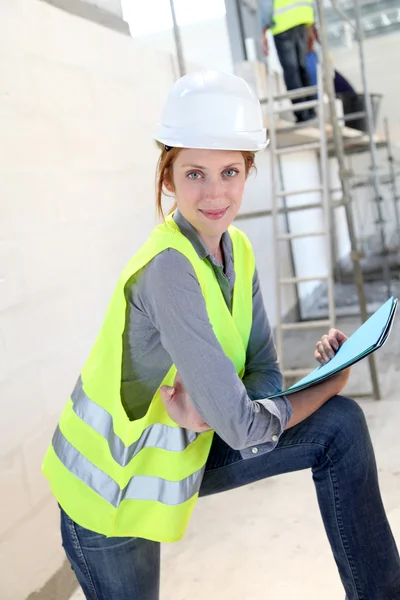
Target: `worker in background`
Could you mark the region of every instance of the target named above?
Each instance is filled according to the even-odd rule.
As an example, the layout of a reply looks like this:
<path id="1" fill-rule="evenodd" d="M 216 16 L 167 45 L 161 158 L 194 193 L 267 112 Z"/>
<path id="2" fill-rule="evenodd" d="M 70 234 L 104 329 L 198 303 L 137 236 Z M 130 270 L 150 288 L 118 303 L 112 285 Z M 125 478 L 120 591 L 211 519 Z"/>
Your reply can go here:
<path id="1" fill-rule="evenodd" d="M 263 52 L 266 57 L 269 53 L 267 31 L 270 30 L 273 36 L 279 60 L 282 67 L 287 90 L 293 90 L 310 86 L 311 82 L 307 69 L 306 62 L 310 29 L 314 23 L 314 17 L 313 0 L 306 0 L 299 2 L 292 0 L 260 0 L 261 26 L 262 31 L 261 40 Z M 314 108 L 295 111 L 296 122 L 302 122 L 316 118 Z M 312 99 L 312 95 L 307 97 L 292 99 L 293 104 Z"/>
<path id="2" fill-rule="evenodd" d="M 317 85 L 317 65 L 321 58 L 319 35 L 315 26 L 309 28 L 308 33 L 306 64 L 307 71 L 310 79 L 311 85 Z M 329 56 L 333 67 L 334 87 L 335 92 L 337 95 L 346 94 L 350 94 L 356 97 L 356 92 L 348 80 L 338 71 L 333 66 L 333 57 Z"/>
<path id="3" fill-rule="evenodd" d="M 281 473 L 305 469 L 313 470 L 321 513 L 348 599 L 389 600 L 400 597 L 400 568 L 399 557 L 381 500 L 373 450 L 363 412 L 353 400 L 338 395 L 350 376 L 348 369 L 305 391 L 272 400 L 267 396 L 282 389 L 282 380 L 271 330 L 265 310 L 252 248 L 245 234 L 231 225 L 241 206 L 246 180 L 254 165 L 255 154 L 267 145 L 260 104 L 252 89 L 240 78 L 209 70 L 185 76 L 175 83 L 166 102 L 155 136 L 162 147 L 157 169 L 157 208 L 162 215 L 162 191 L 174 197 L 174 208 L 123 269 L 107 311 L 102 328 L 61 417 L 42 467 L 61 509 L 61 530 L 64 549 L 87 599 L 108 600 L 159 600 L 160 542 L 176 542 L 183 537 L 198 497 L 226 491 Z M 328 361 L 347 337 L 333 329 L 318 342 L 315 356 L 321 364 Z M 272 518 L 266 496 L 263 508 L 266 521 Z"/>

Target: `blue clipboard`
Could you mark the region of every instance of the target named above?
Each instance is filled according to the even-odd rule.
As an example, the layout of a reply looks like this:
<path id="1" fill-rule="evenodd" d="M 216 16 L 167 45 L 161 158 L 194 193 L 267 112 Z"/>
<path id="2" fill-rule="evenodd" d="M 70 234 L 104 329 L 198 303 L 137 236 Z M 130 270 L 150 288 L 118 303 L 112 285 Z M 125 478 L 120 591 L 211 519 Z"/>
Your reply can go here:
<path id="1" fill-rule="evenodd" d="M 278 393 L 269 396 L 269 398 L 273 398 L 291 394 L 305 389 L 313 385 L 320 383 L 329 377 L 343 370 L 359 361 L 381 347 L 385 342 L 389 335 L 393 324 L 398 302 L 397 298 L 391 297 L 365 322 L 357 329 L 355 333 L 344 342 L 335 355 L 329 362 L 316 368 L 294 385 Z"/>

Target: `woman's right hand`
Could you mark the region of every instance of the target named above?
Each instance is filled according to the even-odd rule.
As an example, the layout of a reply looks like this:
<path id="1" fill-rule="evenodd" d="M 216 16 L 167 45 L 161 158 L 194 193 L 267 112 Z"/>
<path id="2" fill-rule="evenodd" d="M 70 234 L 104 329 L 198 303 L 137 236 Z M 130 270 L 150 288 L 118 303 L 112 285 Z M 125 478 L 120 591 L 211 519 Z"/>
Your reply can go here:
<path id="1" fill-rule="evenodd" d="M 163 385 L 160 389 L 161 398 L 170 418 L 181 427 L 196 432 L 203 432 L 211 429 L 201 416 L 197 411 L 192 400 L 185 387 L 178 373 L 175 378 L 173 387 Z"/>

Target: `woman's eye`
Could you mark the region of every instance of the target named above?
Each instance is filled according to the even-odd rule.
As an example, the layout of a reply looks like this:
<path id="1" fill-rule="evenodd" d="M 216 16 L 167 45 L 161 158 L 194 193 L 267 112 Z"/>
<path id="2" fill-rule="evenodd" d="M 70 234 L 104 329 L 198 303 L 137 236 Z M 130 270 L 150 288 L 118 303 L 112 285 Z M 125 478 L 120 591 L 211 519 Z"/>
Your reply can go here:
<path id="1" fill-rule="evenodd" d="M 225 176 L 227 176 L 229 178 L 233 177 L 237 174 L 237 170 L 233 169 L 229 169 L 224 172 Z"/>
<path id="2" fill-rule="evenodd" d="M 201 174 L 197 172 L 191 172 L 188 174 L 188 178 L 193 180 L 201 178 Z"/>

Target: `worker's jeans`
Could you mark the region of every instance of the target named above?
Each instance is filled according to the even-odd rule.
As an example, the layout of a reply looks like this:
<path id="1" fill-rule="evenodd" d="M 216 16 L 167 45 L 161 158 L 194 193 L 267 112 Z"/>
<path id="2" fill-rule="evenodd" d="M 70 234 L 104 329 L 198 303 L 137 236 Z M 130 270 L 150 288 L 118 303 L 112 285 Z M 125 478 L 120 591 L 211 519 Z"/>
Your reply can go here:
<path id="1" fill-rule="evenodd" d="M 307 25 L 299 25 L 274 36 L 275 47 L 283 70 L 284 78 L 287 90 L 293 90 L 310 86 L 311 80 L 306 67 L 307 45 L 308 29 Z M 315 117 L 315 113 L 314 109 L 303 109 L 295 112 L 297 122 L 306 121 Z M 294 99 L 293 104 L 313 99 L 313 95 L 300 98 Z"/>
<path id="2" fill-rule="evenodd" d="M 274 451 L 243 460 L 239 452 L 228 447 L 219 437 L 215 436 L 200 494 L 207 495 L 228 490 L 279 474 L 305 469 L 311 469 L 316 488 L 322 518 L 347 596 L 348 600 L 400 600 L 400 565 L 398 552 L 382 505 L 373 450 L 363 412 L 355 402 L 347 398 L 336 396 L 306 420 L 283 433 Z M 132 538 L 108 538 L 77 526 L 62 510 L 61 519 L 63 542 L 68 557 L 87 598 L 102 600 L 159 600 L 160 545 L 156 542 Z M 266 496 L 264 506 L 266 519 L 270 518 Z M 305 543 L 312 545 L 312 531 Z M 292 503 L 296 502 L 296 492 L 294 488 Z M 260 600 L 268 599 L 267 593 Z M 268 562 L 264 566 L 268 574 Z"/>

